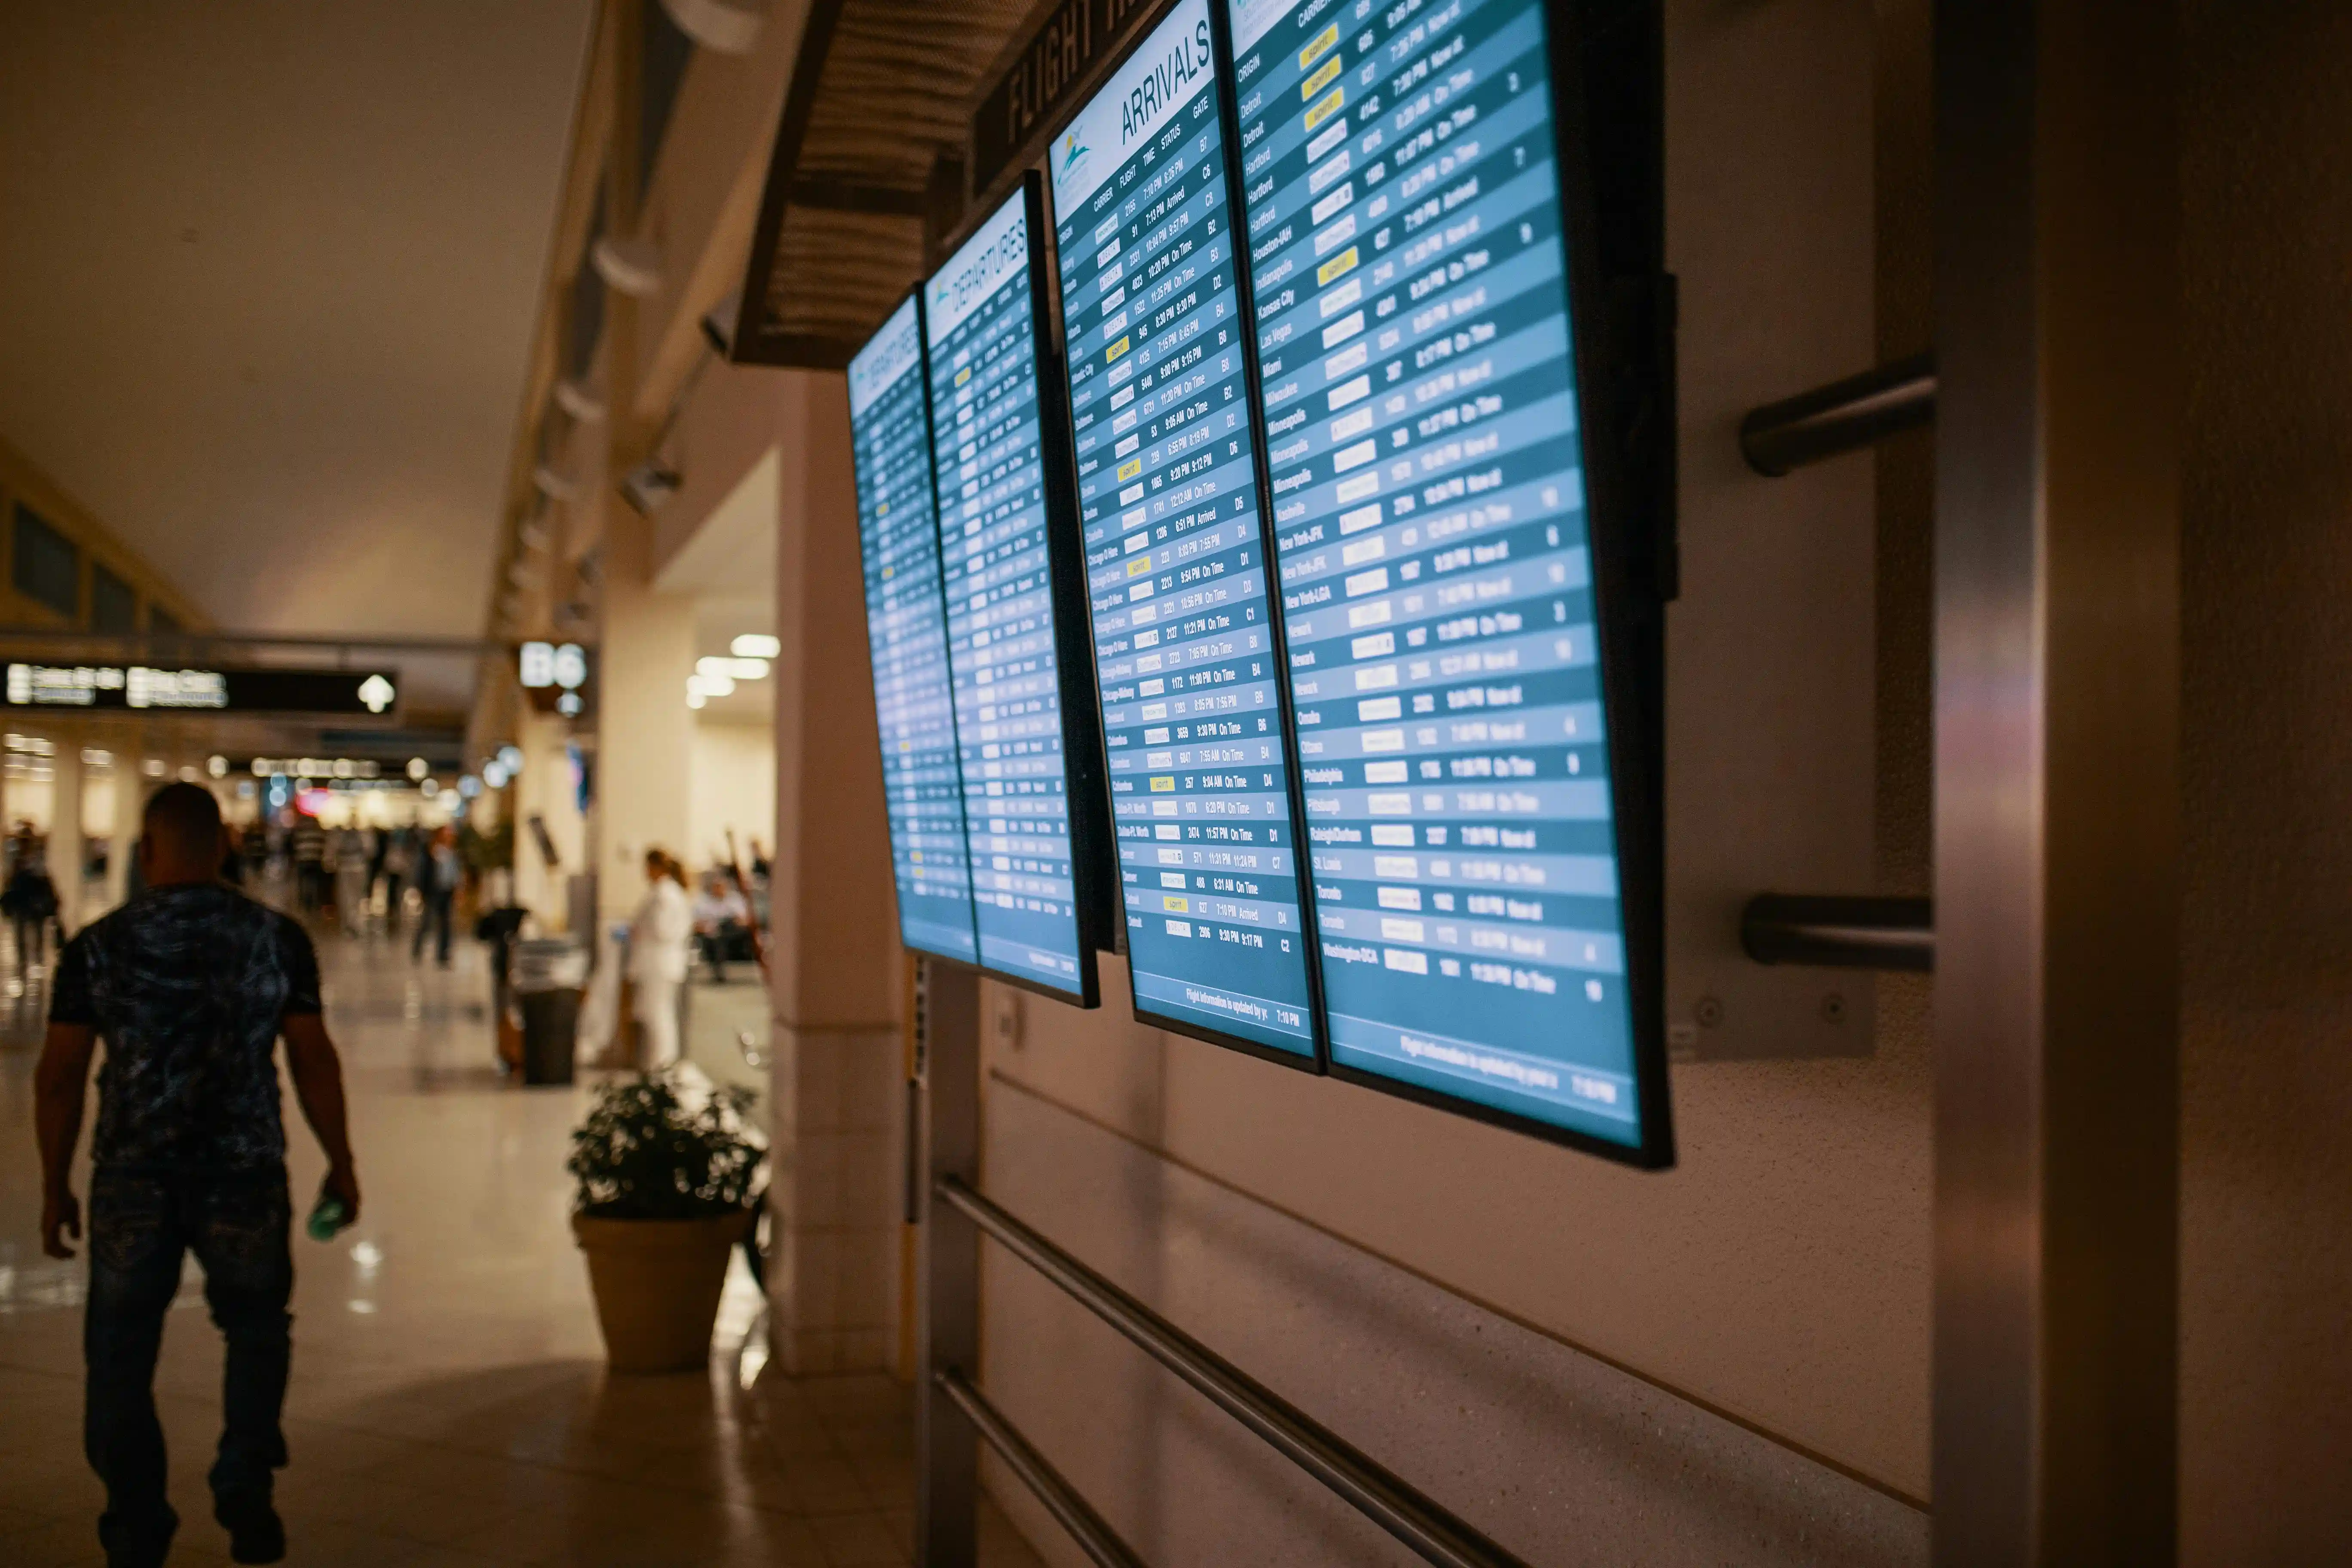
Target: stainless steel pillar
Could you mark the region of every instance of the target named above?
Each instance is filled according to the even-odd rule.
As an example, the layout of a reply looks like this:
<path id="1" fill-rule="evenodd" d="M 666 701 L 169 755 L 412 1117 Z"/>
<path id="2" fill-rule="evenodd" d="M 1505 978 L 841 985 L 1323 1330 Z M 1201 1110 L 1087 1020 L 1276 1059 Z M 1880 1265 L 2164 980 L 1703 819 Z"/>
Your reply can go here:
<path id="1" fill-rule="evenodd" d="M 2177 24 L 2172 5 L 2144 0 L 1938 0 L 1936 16 L 1937 455 L 1936 600 L 1936 1251 L 1933 1457 L 1935 1560 L 1942 1568 L 2168 1563 L 2175 1560 L 2178 1106 L 2179 347 Z"/>
<path id="2" fill-rule="evenodd" d="M 923 1173 L 917 1196 L 921 1226 L 920 1345 L 917 1392 L 918 1430 L 917 1562 L 920 1568 L 971 1568 L 977 1557 L 978 1433 L 941 1377 L 945 1373 L 976 1380 L 979 1367 L 979 1231 L 971 1218 L 935 1196 L 938 1178 L 950 1175 L 976 1187 L 980 1181 L 980 978 L 974 969 L 926 958 L 919 962 L 917 1072 L 921 1082 Z"/>

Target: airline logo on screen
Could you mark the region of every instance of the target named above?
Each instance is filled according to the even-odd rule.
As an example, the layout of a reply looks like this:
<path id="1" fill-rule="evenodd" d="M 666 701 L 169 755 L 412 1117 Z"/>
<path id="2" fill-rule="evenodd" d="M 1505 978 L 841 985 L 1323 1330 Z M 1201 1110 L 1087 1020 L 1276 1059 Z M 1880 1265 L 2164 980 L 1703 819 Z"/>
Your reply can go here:
<path id="1" fill-rule="evenodd" d="M 1083 142 L 1077 129 L 1074 128 L 1064 137 L 1060 178 L 1066 182 L 1079 177 L 1086 162 L 1091 156 L 1091 149 Z"/>

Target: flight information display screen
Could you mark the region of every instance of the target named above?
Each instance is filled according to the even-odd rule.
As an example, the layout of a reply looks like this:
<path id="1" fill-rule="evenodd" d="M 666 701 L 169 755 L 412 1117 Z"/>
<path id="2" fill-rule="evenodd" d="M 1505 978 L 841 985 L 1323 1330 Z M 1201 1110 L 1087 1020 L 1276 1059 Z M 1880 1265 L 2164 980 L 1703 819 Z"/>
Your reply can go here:
<path id="1" fill-rule="evenodd" d="M 933 458 L 948 620 L 949 659 L 964 790 L 980 962 L 988 970 L 1095 1003 L 1095 966 L 1080 907 L 1080 870 L 1073 829 L 1073 752 L 1065 723 L 1059 629 L 1052 574 L 1038 302 L 1040 259 L 1034 189 L 1024 187 L 996 210 L 924 286 L 924 316 L 933 422 Z"/>
<path id="2" fill-rule="evenodd" d="M 1050 163 L 1087 584 L 1130 971 L 1139 1016 L 1315 1061 L 1314 1013 L 1266 563 L 1258 500 L 1222 129 L 1213 82 L 1210 0 L 1188 0 L 1156 28 L 1055 142 Z"/>
<path id="3" fill-rule="evenodd" d="M 861 551 L 888 824 L 903 942 L 911 949 L 971 963 L 977 955 L 940 570 L 919 320 L 916 296 L 910 295 L 848 365 L 848 382 Z"/>
<path id="4" fill-rule="evenodd" d="M 1538 0 L 1227 0 L 1272 499 L 1332 1060 L 1335 1068 L 1628 1148 L 1643 1143 L 1587 510 L 1544 5 Z"/>

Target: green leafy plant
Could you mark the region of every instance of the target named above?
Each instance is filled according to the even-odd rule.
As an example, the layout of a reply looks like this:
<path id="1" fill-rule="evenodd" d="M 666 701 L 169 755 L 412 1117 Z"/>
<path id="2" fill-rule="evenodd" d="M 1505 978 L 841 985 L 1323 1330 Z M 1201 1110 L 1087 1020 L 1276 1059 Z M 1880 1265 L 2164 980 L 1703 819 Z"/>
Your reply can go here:
<path id="1" fill-rule="evenodd" d="M 736 1085 L 713 1089 L 706 1102 L 689 1110 L 681 1098 L 676 1072 L 667 1069 L 615 1080 L 600 1088 L 588 1116 L 574 1131 L 567 1169 L 579 1179 L 577 1204 L 580 1212 L 596 1218 L 657 1219 L 707 1218 L 744 1209 L 751 1203 L 754 1179 L 766 1152 L 744 1126 L 743 1114 L 756 1098 L 752 1090 Z"/>

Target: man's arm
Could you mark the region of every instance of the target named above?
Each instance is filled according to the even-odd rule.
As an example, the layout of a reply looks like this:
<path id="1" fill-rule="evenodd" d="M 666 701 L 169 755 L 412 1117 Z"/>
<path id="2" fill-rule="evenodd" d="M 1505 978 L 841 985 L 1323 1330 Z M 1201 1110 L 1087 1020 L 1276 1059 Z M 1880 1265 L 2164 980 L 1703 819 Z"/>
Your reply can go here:
<path id="1" fill-rule="evenodd" d="M 283 1018 L 282 1028 L 287 1046 L 289 1071 L 299 1107 L 330 1161 L 325 1185 L 343 1202 L 352 1219 L 359 1214 L 361 1194 L 348 1134 L 345 1096 L 339 1055 L 326 1030 L 321 1015 L 294 1013 Z"/>
<path id="2" fill-rule="evenodd" d="M 42 1246 L 47 1256 L 66 1259 L 75 1255 L 64 1243 L 61 1233 L 79 1240 L 81 1235 L 79 1206 L 70 1188 L 71 1165 L 83 1119 L 89 1074 L 96 1042 L 96 1032 L 89 1025 L 51 1022 L 36 1070 L 37 1129 L 43 1174 Z"/>

